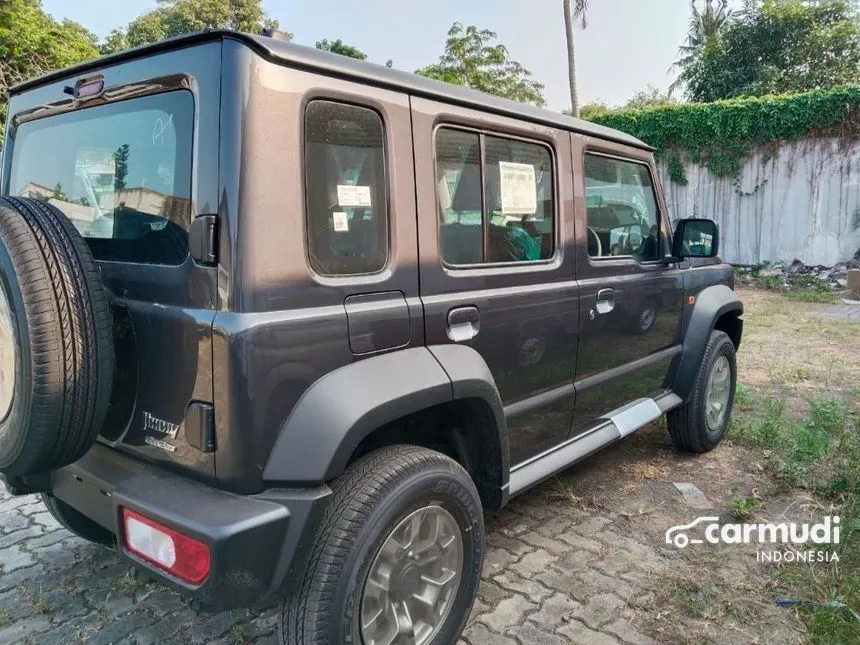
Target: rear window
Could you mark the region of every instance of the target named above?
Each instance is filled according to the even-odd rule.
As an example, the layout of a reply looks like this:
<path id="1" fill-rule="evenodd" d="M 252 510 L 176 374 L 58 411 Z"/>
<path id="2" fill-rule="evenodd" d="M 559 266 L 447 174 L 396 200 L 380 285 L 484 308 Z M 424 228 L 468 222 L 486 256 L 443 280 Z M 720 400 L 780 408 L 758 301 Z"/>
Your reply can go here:
<path id="1" fill-rule="evenodd" d="M 306 186 L 309 255 L 312 268 L 321 275 L 342 275 L 371 274 L 382 270 L 386 266 L 388 255 L 388 209 L 385 171 L 384 134 L 383 122 L 377 112 L 367 108 L 324 100 L 314 100 L 308 104 L 305 117 Z"/>
<path id="2" fill-rule="evenodd" d="M 9 194 L 43 200 L 61 209 L 87 241 L 95 257 L 100 260 L 181 265 L 188 255 L 188 226 L 191 214 L 191 184 L 194 102 L 191 92 L 177 91 L 103 105 L 24 123 L 18 129 L 14 138 Z"/>

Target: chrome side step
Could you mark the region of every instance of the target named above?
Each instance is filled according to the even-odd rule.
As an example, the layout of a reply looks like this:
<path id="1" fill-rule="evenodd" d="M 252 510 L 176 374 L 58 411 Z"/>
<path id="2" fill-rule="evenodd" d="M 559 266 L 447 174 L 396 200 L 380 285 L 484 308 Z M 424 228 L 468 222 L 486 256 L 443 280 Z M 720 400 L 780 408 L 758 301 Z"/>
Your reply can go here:
<path id="1" fill-rule="evenodd" d="M 647 425 L 668 411 L 681 405 L 683 401 L 671 391 L 655 398 L 645 398 L 634 401 L 603 416 L 595 427 L 563 443 L 512 468 L 510 475 L 509 488 L 511 497 L 519 493 L 590 455 L 609 444 Z"/>

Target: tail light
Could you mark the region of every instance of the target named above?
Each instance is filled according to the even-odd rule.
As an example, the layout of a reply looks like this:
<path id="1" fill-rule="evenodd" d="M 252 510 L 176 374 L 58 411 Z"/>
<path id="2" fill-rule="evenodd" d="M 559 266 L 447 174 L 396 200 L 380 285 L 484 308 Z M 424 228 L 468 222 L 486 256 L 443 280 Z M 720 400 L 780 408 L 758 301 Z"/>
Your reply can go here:
<path id="1" fill-rule="evenodd" d="M 155 566 L 186 582 L 197 585 L 203 582 L 210 572 L 211 562 L 209 547 L 203 542 L 187 536 L 126 508 L 122 508 L 122 514 L 124 529 L 124 542 L 129 551 Z"/>

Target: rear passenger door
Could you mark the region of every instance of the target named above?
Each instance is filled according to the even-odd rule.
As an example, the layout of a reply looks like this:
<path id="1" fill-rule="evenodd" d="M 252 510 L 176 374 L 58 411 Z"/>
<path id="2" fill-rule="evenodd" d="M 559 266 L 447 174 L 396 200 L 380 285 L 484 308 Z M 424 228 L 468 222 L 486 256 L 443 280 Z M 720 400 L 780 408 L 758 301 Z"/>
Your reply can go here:
<path id="1" fill-rule="evenodd" d="M 420 290 L 424 308 L 427 345 L 457 343 L 471 346 L 481 354 L 492 371 L 503 402 L 509 430 L 511 465 L 515 465 L 568 438 L 573 403 L 573 383 L 578 337 L 577 287 L 573 277 L 572 193 L 569 183 L 559 179 L 570 175 L 569 136 L 561 131 L 412 97 L 414 148 L 419 228 Z"/>
<path id="2" fill-rule="evenodd" d="M 584 197 L 577 221 L 586 224 L 578 230 L 580 242 L 577 248 L 577 277 L 579 281 L 581 336 L 577 369 L 574 435 L 593 427 L 599 418 L 636 399 L 656 396 L 665 391 L 671 364 L 681 349 L 678 331 L 683 295 L 681 273 L 676 263 L 663 261 L 669 251 L 670 228 L 647 151 L 602 143 L 598 146 L 587 145 L 584 137 L 574 136 L 575 163 L 581 164 L 577 179 Z"/>

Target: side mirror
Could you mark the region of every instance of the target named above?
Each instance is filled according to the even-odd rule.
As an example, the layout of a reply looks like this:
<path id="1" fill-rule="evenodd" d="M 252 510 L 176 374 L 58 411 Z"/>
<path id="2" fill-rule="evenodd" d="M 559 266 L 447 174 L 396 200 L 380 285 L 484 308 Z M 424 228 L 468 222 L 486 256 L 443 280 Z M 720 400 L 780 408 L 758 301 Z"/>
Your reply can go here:
<path id="1" fill-rule="evenodd" d="M 713 220 L 703 219 L 684 219 L 677 222 L 673 238 L 672 255 L 679 259 L 690 258 L 711 258 L 717 256 L 719 249 L 719 230 L 717 225 Z"/>

